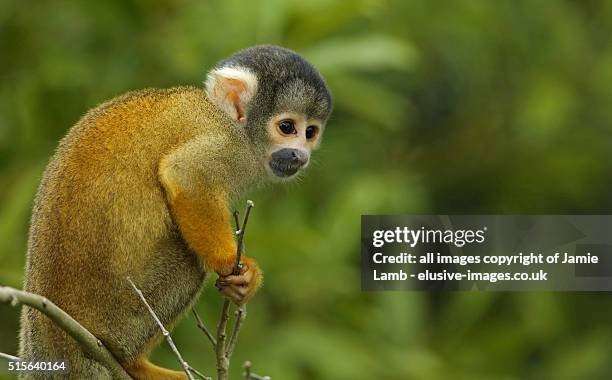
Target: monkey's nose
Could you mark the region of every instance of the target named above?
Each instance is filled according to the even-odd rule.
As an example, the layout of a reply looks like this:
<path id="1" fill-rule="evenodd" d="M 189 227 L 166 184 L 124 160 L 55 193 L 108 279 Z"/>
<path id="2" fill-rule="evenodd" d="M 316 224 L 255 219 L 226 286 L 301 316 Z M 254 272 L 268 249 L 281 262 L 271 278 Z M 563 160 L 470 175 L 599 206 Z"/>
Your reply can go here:
<path id="1" fill-rule="evenodd" d="M 277 151 L 272 154 L 272 158 L 275 160 L 287 162 L 296 165 L 302 166 L 308 162 L 309 156 L 307 152 L 298 149 L 288 148 L 284 148 Z"/>

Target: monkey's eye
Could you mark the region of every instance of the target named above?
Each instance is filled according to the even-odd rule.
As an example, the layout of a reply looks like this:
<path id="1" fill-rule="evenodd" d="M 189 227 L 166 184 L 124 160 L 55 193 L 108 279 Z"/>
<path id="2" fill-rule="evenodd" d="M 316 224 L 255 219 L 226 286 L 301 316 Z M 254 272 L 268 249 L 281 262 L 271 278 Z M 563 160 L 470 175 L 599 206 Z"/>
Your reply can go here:
<path id="1" fill-rule="evenodd" d="M 283 134 L 288 135 L 293 134 L 297 134 L 297 131 L 292 120 L 282 120 L 278 125 L 278 127 Z"/>
<path id="2" fill-rule="evenodd" d="M 306 129 L 305 134 L 307 139 L 311 139 L 315 137 L 318 131 L 318 128 L 315 126 L 308 126 Z"/>

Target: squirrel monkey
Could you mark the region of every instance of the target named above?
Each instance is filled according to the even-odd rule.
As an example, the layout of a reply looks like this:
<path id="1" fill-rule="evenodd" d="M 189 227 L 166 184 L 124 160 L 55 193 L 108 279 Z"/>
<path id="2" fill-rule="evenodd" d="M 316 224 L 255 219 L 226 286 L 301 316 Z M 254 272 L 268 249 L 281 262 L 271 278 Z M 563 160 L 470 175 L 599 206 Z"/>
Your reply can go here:
<path id="1" fill-rule="evenodd" d="M 262 275 L 256 262 L 245 255 L 240 275 L 231 275 L 236 252 L 235 234 L 230 222 L 229 204 L 246 190 L 263 182 L 289 180 L 308 165 L 311 151 L 317 148 L 332 108 L 330 92 L 318 71 L 298 54 L 278 46 L 258 46 L 243 50 L 217 64 L 209 73 L 204 88 L 182 87 L 131 92 L 107 102 L 88 112 L 69 132 L 59 145 L 45 172 L 36 197 L 30 228 L 24 289 L 45 296 L 72 316 L 104 343 L 131 376 L 137 379 L 186 379 L 186 374 L 154 366 L 146 358 L 162 338 L 158 327 L 127 281 L 128 276 L 137 284 L 165 326 L 171 326 L 198 298 L 207 272 L 216 272 L 219 277 L 218 285 L 223 295 L 240 304 L 247 302 L 261 285 Z M 26 361 L 68 360 L 70 379 L 110 379 L 110 373 L 100 364 L 87 357 L 72 339 L 36 310 L 24 307 L 21 318 L 20 355 Z M 49 374 L 28 374 L 29 378 L 49 378 Z"/>

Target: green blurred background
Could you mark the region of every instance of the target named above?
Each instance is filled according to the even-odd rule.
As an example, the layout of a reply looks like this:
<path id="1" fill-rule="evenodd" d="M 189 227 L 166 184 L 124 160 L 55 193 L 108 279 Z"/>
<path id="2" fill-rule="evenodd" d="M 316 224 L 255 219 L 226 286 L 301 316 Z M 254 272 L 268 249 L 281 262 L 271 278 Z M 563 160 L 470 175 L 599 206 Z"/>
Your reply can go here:
<path id="1" fill-rule="evenodd" d="M 335 96 L 336 108 L 315 163 L 300 183 L 248 194 L 256 205 L 246 240 L 248 251 L 258 259 L 266 274 L 266 285 L 249 306 L 249 313 L 233 362 L 233 378 L 238 378 L 242 361 L 252 359 L 255 371 L 279 380 L 310 379 L 354 380 L 369 379 L 612 379 L 612 298 L 609 294 L 549 293 L 361 293 L 359 280 L 360 214 L 439 213 L 612 213 L 612 142 L 612 1 L 407 1 L 395 0 L 327 1 L 38 1 L 0 0 L 0 284 L 21 287 L 29 216 L 34 194 L 46 162 L 60 139 L 84 112 L 101 102 L 132 89 L 202 83 L 208 68 L 237 49 L 260 43 L 277 43 L 300 52 L 321 69 Z M 190 364 L 212 375 L 214 366 L 210 347 L 189 315 L 174 331 L 175 340 Z M 14 353 L 17 347 L 18 309 L 0 304 L 0 351 Z M 211 327 L 216 323 L 222 301 L 212 286 L 207 287 L 197 308 Z M 154 354 L 153 361 L 169 367 L 179 368 L 164 344 Z"/>

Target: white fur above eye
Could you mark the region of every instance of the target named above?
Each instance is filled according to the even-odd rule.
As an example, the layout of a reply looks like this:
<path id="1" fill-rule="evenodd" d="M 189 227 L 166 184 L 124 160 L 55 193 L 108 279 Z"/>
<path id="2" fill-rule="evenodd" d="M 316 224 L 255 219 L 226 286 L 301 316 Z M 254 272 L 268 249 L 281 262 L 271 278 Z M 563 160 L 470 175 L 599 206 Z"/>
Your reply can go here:
<path id="1" fill-rule="evenodd" d="M 231 67 L 223 67 L 215 69 L 208 73 L 205 86 L 209 99 L 234 120 L 241 122 L 246 120 L 246 111 L 248 104 L 255 94 L 257 90 L 257 77 L 253 72 L 246 68 L 237 66 Z"/>

